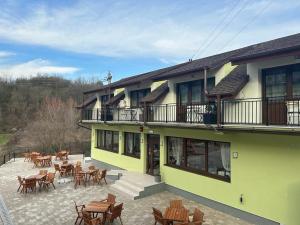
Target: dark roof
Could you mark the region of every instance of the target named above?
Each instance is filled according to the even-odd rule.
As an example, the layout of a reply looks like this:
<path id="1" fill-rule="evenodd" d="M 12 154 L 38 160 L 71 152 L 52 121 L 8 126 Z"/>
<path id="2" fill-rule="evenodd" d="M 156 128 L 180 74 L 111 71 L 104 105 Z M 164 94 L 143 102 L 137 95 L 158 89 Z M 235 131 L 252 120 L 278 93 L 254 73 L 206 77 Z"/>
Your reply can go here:
<path id="1" fill-rule="evenodd" d="M 169 82 L 165 82 L 162 84 L 146 96 L 141 100 L 141 102 L 150 103 L 152 103 L 156 101 L 167 94 L 169 90 L 168 83 Z"/>
<path id="2" fill-rule="evenodd" d="M 190 73 L 203 70 L 207 68 L 208 69 L 215 69 L 220 67 L 229 62 L 230 62 L 230 58 L 248 50 L 248 46 L 240 49 L 223 53 L 203 58 L 192 61 L 185 64 L 177 68 L 162 74 L 155 77 L 154 80 L 162 80 L 167 79 L 171 77 L 179 76 L 183 74 Z"/>
<path id="3" fill-rule="evenodd" d="M 268 41 L 253 45 L 249 46 L 249 50 L 241 54 L 235 56 L 230 59 L 234 62 L 242 61 L 257 58 L 262 57 L 289 52 L 292 51 L 300 50 L 300 33 L 299 33 L 297 34 L 296 34 Z"/>
<path id="4" fill-rule="evenodd" d="M 122 91 L 120 92 L 116 95 L 110 98 L 111 99 L 104 104 L 108 105 L 113 105 L 118 104 L 123 98 L 124 100 L 125 94 L 125 93 L 126 92 Z"/>
<path id="5" fill-rule="evenodd" d="M 210 69 L 216 69 L 229 62 L 238 63 L 244 60 L 278 54 L 290 52 L 298 50 L 300 51 L 300 33 L 297 34 L 281 38 L 253 45 L 235 50 L 211 56 L 187 62 L 173 66 L 156 70 L 138 75 L 125 78 L 115 82 L 110 85 L 112 89 L 126 86 L 139 83 L 150 80 L 158 81 L 159 80 L 164 80 L 173 77 L 179 76 L 185 74 L 203 70 L 207 68 Z M 83 92 L 86 94 L 101 91 L 106 89 L 110 86 L 106 85 L 96 89 Z"/>
<path id="6" fill-rule="evenodd" d="M 97 101 L 97 96 L 95 95 L 93 96 L 92 96 L 87 99 L 81 104 L 75 107 L 79 109 L 84 108 L 89 105 Z"/>
<path id="7" fill-rule="evenodd" d="M 154 77 L 171 70 L 179 67 L 186 64 L 187 63 L 183 63 L 181 64 L 165 68 L 160 69 L 153 71 L 137 75 L 121 79 L 121 80 L 114 82 L 110 85 L 111 88 L 114 89 L 127 86 L 130 85 L 137 84 L 142 82 L 151 80 Z M 87 94 L 104 90 L 108 88 L 109 86 L 109 85 L 105 85 L 96 89 L 85 91 L 84 94 Z"/>
<path id="8" fill-rule="evenodd" d="M 246 85 L 249 80 L 249 76 L 247 74 L 247 68 L 245 64 L 238 66 L 234 69 L 225 77 L 209 92 L 208 96 L 210 97 L 214 97 L 219 95 L 222 97 L 233 97 L 237 94 L 238 94 L 241 89 Z"/>

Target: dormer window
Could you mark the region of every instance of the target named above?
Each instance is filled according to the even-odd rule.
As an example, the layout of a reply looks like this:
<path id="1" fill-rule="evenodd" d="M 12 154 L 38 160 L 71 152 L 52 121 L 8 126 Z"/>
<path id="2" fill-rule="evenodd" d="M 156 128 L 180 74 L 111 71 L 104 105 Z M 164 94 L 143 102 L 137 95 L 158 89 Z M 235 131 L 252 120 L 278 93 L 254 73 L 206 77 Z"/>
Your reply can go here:
<path id="1" fill-rule="evenodd" d="M 131 107 L 140 107 L 141 105 L 141 103 L 140 103 L 143 98 L 151 92 L 151 89 L 149 88 L 147 89 L 145 89 L 133 91 L 130 92 L 130 101 L 131 99 L 130 103 Z"/>
<path id="2" fill-rule="evenodd" d="M 207 99 L 204 92 L 204 80 L 195 80 L 197 81 L 192 81 L 178 84 L 177 87 L 177 100 L 179 105 L 199 104 L 203 103 L 207 101 Z M 207 81 L 207 87 L 208 91 L 212 89 L 214 87 L 215 83 L 215 78 L 209 78 Z"/>

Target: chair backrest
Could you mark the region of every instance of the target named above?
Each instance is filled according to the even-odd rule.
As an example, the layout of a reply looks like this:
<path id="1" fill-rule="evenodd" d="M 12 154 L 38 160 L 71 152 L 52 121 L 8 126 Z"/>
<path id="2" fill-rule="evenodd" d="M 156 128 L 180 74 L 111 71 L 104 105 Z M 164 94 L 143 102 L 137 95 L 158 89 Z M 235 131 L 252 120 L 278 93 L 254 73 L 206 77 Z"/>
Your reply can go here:
<path id="1" fill-rule="evenodd" d="M 160 222 L 163 220 L 163 216 L 161 211 L 153 207 L 152 206 L 153 212 L 153 216 L 154 214 L 155 221 Z"/>
<path id="2" fill-rule="evenodd" d="M 32 178 L 30 179 L 25 179 L 25 186 L 30 187 L 35 187 L 36 185 L 36 178 Z"/>
<path id="3" fill-rule="evenodd" d="M 87 168 L 90 170 L 95 170 L 95 166 L 93 165 L 92 165 Z"/>
<path id="4" fill-rule="evenodd" d="M 101 179 L 106 177 L 107 170 L 102 170 L 101 173 Z"/>
<path id="5" fill-rule="evenodd" d="M 81 166 L 77 166 L 77 164 L 75 168 L 75 173 L 77 173 L 81 171 L 82 171 L 82 167 Z"/>
<path id="6" fill-rule="evenodd" d="M 59 164 L 54 164 L 54 167 L 56 171 L 60 171 L 60 167 Z"/>
<path id="7" fill-rule="evenodd" d="M 116 196 L 110 193 L 108 193 L 107 200 L 107 202 L 111 203 L 111 205 L 114 205 L 116 202 Z"/>
<path id="8" fill-rule="evenodd" d="M 83 218 L 84 222 L 85 225 L 92 225 L 92 220 L 91 222 L 92 219 L 91 214 L 85 211 L 82 211 Z"/>
<path id="9" fill-rule="evenodd" d="M 77 161 L 76 164 L 76 166 L 81 166 L 81 161 Z"/>
<path id="10" fill-rule="evenodd" d="M 17 177 L 20 185 L 22 184 L 22 180 L 21 176 L 19 176 Z"/>
<path id="11" fill-rule="evenodd" d="M 80 212 L 81 214 L 83 207 L 84 209 L 84 205 L 81 206 L 77 205 L 77 203 L 73 200 L 75 206 L 75 210 L 76 210 L 78 216 L 80 216 Z"/>
<path id="12" fill-rule="evenodd" d="M 113 219 L 117 218 L 121 216 L 121 213 L 123 209 L 123 203 L 120 203 L 120 204 L 114 207 L 113 208 L 111 211 L 111 218 Z"/>
<path id="13" fill-rule="evenodd" d="M 171 200 L 170 203 L 170 207 L 173 208 L 183 208 L 183 205 L 182 200 Z"/>
<path id="14" fill-rule="evenodd" d="M 48 173 L 47 176 L 47 180 L 50 182 L 54 182 L 55 174 L 56 173 Z"/>
<path id="15" fill-rule="evenodd" d="M 192 221 L 194 222 L 203 222 L 204 213 L 197 208 L 195 208 Z M 200 224 L 202 223 L 198 223 Z"/>
<path id="16" fill-rule="evenodd" d="M 47 175 L 48 171 L 49 170 L 40 170 L 39 173 L 41 175 Z"/>

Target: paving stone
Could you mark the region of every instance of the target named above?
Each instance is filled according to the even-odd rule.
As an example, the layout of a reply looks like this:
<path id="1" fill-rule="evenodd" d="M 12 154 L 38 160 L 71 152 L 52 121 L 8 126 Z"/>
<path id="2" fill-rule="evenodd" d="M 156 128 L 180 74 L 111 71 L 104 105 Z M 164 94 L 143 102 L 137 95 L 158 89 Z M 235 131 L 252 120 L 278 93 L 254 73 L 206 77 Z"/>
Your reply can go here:
<path id="1" fill-rule="evenodd" d="M 100 200 L 105 198 L 109 192 L 117 195 L 117 202 L 124 202 L 124 210 L 122 213 L 122 218 L 124 225 L 150 225 L 155 223 L 152 214 L 152 206 L 164 211 L 171 199 L 183 199 L 184 206 L 192 211 L 195 207 L 199 207 L 205 214 L 205 221 L 204 225 L 251 225 L 242 220 L 205 206 L 198 203 L 181 197 L 169 192 L 163 192 L 144 198 L 137 200 L 131 200 L 127 195 L 114 191 L 110 186 L 114 182 L 108 179 L 108 185 L 95 185 L 79 186 L 75 191 L 73 182 L 57 184 L 58 174 L 55 183 L 56 189 L 50 188 L 49 191 L 42 190 L 35 193 L 21 194 L 16 191 L 18 187 L 17 175 L 23 177 L 38 174 L 39 168 L 33 168 L 33 164 L 29 162 L 25 162 L 20 158 L 13 162 L 8 163 L 0 167 L 0 194 L 3 196 L 5 203 L 9 210 L 13 221 L 17 225 L 21 224 L 34 225 L 42 224 L 61 225 L 70 225 L 74 224 L 77 215 L 75 211 L 73 200 L 79 204 L 83 204 L 93 200 Z M 82 160 L 82 156 L 71 155 L 70 161 Z M 82 163 L 85 168 L 90 164 Z M 48 168 L 48 170 L 54 172 L 54 168 Z M 118 220 L 113 224 L 120 224 Z M 0 225 L 2 225 L 1 218 Z"/>

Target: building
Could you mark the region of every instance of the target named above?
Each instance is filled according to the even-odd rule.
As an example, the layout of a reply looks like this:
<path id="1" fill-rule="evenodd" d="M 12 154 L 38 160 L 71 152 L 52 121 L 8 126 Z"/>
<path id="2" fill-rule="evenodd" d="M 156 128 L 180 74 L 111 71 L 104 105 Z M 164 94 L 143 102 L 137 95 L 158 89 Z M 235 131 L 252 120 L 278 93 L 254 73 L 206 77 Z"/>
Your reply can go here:
<path id="1" fill-rule="evenodd" d="M 92 125 L 92 158 L 115 167 L 155 175 L 159 174 L 167 189 L 193 196 L 203 203 L 259 224 L 276 224 L 293 225 L 300 224 L 300 214 L 298 210 L 300 203 L 300 97 L 300 33 L 239 49 L 126 78 L 84 93 L 84 101 L 80 107 L 82 111 L 82 123 Z"/>

